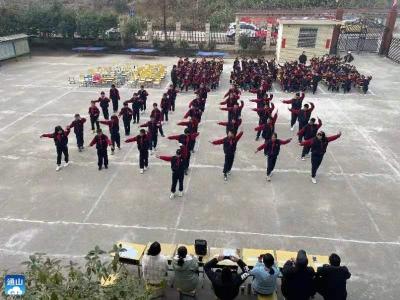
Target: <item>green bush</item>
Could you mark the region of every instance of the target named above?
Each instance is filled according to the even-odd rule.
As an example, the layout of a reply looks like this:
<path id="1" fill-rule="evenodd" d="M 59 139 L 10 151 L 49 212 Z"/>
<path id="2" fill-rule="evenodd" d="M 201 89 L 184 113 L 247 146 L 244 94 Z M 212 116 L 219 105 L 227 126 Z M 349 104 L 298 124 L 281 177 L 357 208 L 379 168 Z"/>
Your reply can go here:
<path id="1" fill-rule="evenodd" d="M 251 48 L 255 50 L 261 51 L 263 47 L 265 44 L 265 40 L 260 38 L 255 38 L 257 39 L 252 40 L 250 44 Z"/>
<path id="2" fill-rule="evenodd" d="M 43 254 L 37 254 L 29 256 L 29 260 L 23 263 L 26 267 L 24 274 L 26 277 L 26 293 L 24 297 L 25 300 L 59 300 L 64 299 L 85 300 L 89 299 L 94 300 L 101 300 L 105 299 L 110 300 L 146 300 L 150 299 L 150 295 L 140 283 L 136 277 L 129 273 L 123 264 L 119 262 L 119 252 L 124 250 L 115 245 L 110 252 L 103 251 L 97 246 L 84 257 L 86 262 L 83 268 L 74 262 L 70 261 L 69 264 L 63 265 L 61 260 L 47 257 Z M 115 283 L 106 287 L 101 286 L 101 280 L 108 278 L 112 274 L 119 274 Z M 112 260 L 109 254 L 114 253 Z"/>
<path id="3" fill-rule="evenodd" d="M 189 49 L 190 47 L 189 43 L 185 40 L 180 40 L 177 44 L 178 48 L 181 49 Z"/>

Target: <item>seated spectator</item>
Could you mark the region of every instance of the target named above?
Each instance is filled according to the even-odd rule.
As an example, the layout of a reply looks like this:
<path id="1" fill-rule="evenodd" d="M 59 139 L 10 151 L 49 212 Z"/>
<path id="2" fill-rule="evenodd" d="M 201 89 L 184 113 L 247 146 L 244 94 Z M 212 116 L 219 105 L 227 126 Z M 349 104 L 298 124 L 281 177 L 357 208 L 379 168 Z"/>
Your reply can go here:
<path id="1" fill-rule="evenodd" d="M 306 253 L 304 250 L 299 250 L 297 256 L 296 260 L 292 259 L 286 262 L 282 270 L 282 284 L 281 289 L 284 296 L 286 300 L 308 300 L 315 295 L 315 284 L 314 279 L 315 273 L 312 267 L 308 267 L 308 261 Z"/>
<path id="2" fill-rule="evenodd" d="M 344 62 L 347 63 L 351 63 L 354 59 L 353 54 L 352 56 L 351 51 L 347 51 L 349 52 L 344 56 Z"/>
<path id="3" fill-rule="evenodd" d="M 198 263 L 198 259 L 192 256 L 187 254 L 187 248 L 183 246 L 178 248 L 177 253 L 172 262 L 172 265 L 175 272 L 174 280 L 176 288 L 184 292 L 191 292 L 195 291 L 199 281 Z"/>
<path id="4" fill-rule="evenodd" d="M 254 267 L 249 273 L 250 275 L 255 276 L 252 283 L 252 287 L 254 292 L 259 295 L 263 295 L 268 296 L 276 294 L 277 280 L 280 273 L 278 268 L 274 264 L 274 258 L 271 254 L 267 253 L 267 254 L 260 256 L 258 261 Z"/>
<path id="5" fill-rule="evenodd" d="M 329 265 L 325 265 L 318 268 L 316 275 L 316 284 L 318 293 L 322 295 L 325 300 L 345 300 L 347 297 L 346 282 L 351 276 L 351 275 L 346 266 L 340 266 L 341 260 L 338 255 L 333 253 L 329 258 Z"/>
<path id="6" fill-rule="evenodd" d="M 166 285 L 168 266 L 168 262 L 166 257 L 161 254 L 161 245 L 157 242 L 153 242 L 150 246 L 147 252 L 144 256 L 142 260 L 142 267 L 143 277 L 146 284 L 146 288 L 151 291 L 154 296 L 161 295 L 164 293 L 164 289 Z"/>
<path id="7" fill-rule="evenodd" d="M 214 258 L 207 263 L 204 267 L 205 272 L 212 283 L 215 294 L 219 300 L 231 300 L 236 298 L 239 292 L 239 289 L 242 283 L 246 280 L 249 275 L 247 265 L 240 259 L 236 257 L 232 256 L 228 257 L 220 256 L 218 258 Z M 225 267 L 220 270 L 212 270 L 218 267 L 217 263 L 225 259 L 228 259 L 234 262 L 236 262 L 241 269 L 242 273 L 233 272 L 229 267 Z"/>

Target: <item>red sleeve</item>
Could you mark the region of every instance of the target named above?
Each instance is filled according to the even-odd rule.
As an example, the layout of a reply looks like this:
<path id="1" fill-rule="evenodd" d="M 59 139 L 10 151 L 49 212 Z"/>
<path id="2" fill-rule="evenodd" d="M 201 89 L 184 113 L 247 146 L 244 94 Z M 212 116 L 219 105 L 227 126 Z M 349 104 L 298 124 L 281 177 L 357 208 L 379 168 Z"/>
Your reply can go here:
<path id="1" fill-rule="evenodd" d="M 273 125 L 275 125 L 276 122 L 278 117 L 278 111 L 277 111 L 274 116 L 272 120 Z"/>
<path id="2" fill-rule="evenodd" d="M 289 108 L 288 110 L 294 114 L 297 114 L 295 115 L 299 114 L 300 110 L 299 109 L 295 109 Z"/>
<path id="3" fill-rule="evenodd" d="M 189 106 L 190 109 L 194 100 L 192 100 L 190 101 L 188 106 Z"/>
<path id="4" fill-rule="evenodd" d="M 131 103 L 135 100 L 132 98 L 129 100 L 127 100 L 123 103 L 126 104 Z"/>
<path id="5" fill-rule="evenodd" d="M 238 135 L 237 133 L 235 140 L 236 138 L 236 142 L 238 142 L 241 138 L 243 135 L 243 131 L 241 131 Z"/>
<path id="6" fill-rule="evenodd" d="M 260 125 L 253 129 L 256 131 L 259 131 L 264 129 L 265 125 L 266 124 L 261 124 L 263 125 Z"/>
<path id="7" fill-rule="evenodd" d="M 200 133 L 199 132 L 191 134 L 191 139 L 194 140 L 198 137 Z"/>
<path id="8" fill-rule="evenodd" d="M 322 123 L 321 119 L 318 118 L 318 130 L 322 125 Z"/>
<path id="9" fill-rule="evenodd" d="M 70 129 L 66 130 L 64 132 L 67 137 L 70 133 Z"/>
<path id="10" fill-rule="evenodd" d="M 262 101 L 264 99 L 252 99 L 248 101 L 258 103 Z"/>
<path id="11" fill-rule="evenodd" d="M 275 108 L 275 107 L 274 103 L 271 103 L 270 111 L 272 112 Z"/>
<path id="12" fill-rule="evenodd" d="M 171 136 L 167 137 L 167 139 L 172 140 L 178 140 L 180 136 L 181 135 L 173 135 L 175 136 Z"/>
<path id="13" fill-rule="evenodd" d="M 290 143 L 292 139 L 289 139 L 285 140 L 280 140 L 280 144 L 283 145 Z"/>
<path id="14" fill-rule="evenodd" d="M 292 104 L 293 100 L 293 99 L 289 100 L 283 100 L 282 102 L 286 104 Z"/>
<path id="15" fill-rule="evenodd" d="M 110 125 L 111 123 L 111 121 L 105 120 L 103 121 L 99 121 L 99 123 L 107 125 Z"/>
<path id="16" fill-rule="evenodd" d="M 223 126 L 227 126 L 228 124 L 228 122 L 217 122 L 217 124 Z"/>
<path id="17" fill-rule="evenodd" d="M 159 156 L 159 159 L 170 162 L 172 160 L 172 156 Z"/>
<path id="18" fill-rule="evenodd" d="M 261 108 L 253 108 L 252 110 L 256 112 L 260 112 L 264 110 Z"/>
<path id="19" fill-rule="evenodd" d="M 314 110 L 315 106 L 313 102 L 310 102 L 311 108 L 310 107 L 310 112 L 312 112 Z"/>
<path id="20" fill-rule="evenodd" d="M 231 110 L 229 108 L 221 107 L 220 106 L 220 110 L 227 111 Z"/>
<path id="21" fill-rule="evenodd" d="M 339 138 L 340 138 L 341 134 L 338 134 L 333 136 L 327 137 L 327 141 L 330 142 L 334 141 Z"/>
<path id="22" fill-rule="evenodd" d="M 214 145 L 220 145 L 224 143 L 225 138 L 221 138 L 223 139 L 221 139 L 210 142 Z"/>
<path id="23" fill-rule="evenodd" d="M 303 100 L 305 97 L 305 93 L 303 91 L 301 96 L 300 99 L 301 100 Z"/>
<path id="24" fill-rule="evenodd" d="M 264 149 L 265 149 L 266 145 L 264 142 L 263 144 L 258 147 L 256 152 L 258 152 Z"/>
<path id="25" fill-rule="evenodd" d="M 85 118 L 81 118 L 83 124 L 84 123 L 88 120 Z"/>
<path id="26" fill-rule="evenodd" d="M 189 122 L 187 121 L 183 121 L 176 124 L 180 126 L 185 126 L 189 125 Z"/>
<path id="27" fill-rule="evenodd" d="M 230 89 L 224 96 L 224 98 L 228 96 L 230 91 Z"/>
<path id="28" fill-rule="evenodd" d="M 226 105 L 227 104 L 227 100 L 220 102 L 220 105 Z"/>
<path id="29" fill-rule="evenodd" d="M 254 89 L 250 89 L 249 92 L 252 93 L 256 93 L 259 91 L 257 89 L 253 88 Z"/>
<path id="30" fill-rule="evenodd" d="M 95 136 L 91 142 L 90 142 L 89 146 L 92 146 L 98 142 L 96 142 L 96 138 Z"/>
<path id="31" fill-rule="evenodd" d="M 146 123 L 139 126 L 139 127 L 143 128 L 144 127 L 148 127 L 148 123 Z"/>
<path id="32" fill-rule="evenodd" d="M 299 136 L 303 136 L 305 129 L 305 127 L 302 128 L 302 129 L 297 132 L 298 137 Z"/>
<path id="33" fill-rule="evenodd" d="M 46 134 L 42 134 L 41 137 L 54 138 L 54 134 L 53 133 L 50 133 Z"/>
<path id="34" fill-rule="evenodd" d="M 302 146 L 312 146 L 313 144 L 314 139 L 312 137 L 311 139 L 305 140 L 299 144 Z"/>
<path id="35" fill-rule="evenodd" d="M 111 140 L 107 137 L 106 138 L 107 142 L 110 147 L 112 144 Z"/>
<path id="36" fill-rule="evenodd" d="M 137 137 L 133 137 L 128 139 L 124 142 L 127 143 L 136 142 L 137 141 Z"/>
<path id="37" fill-rule="evenodd" d="M 269 99 L 267 96 L 267 100 L 269 101 L 273 101 L 272 100 L 274 96 L 275 95 L 271 94 L 270 95 Z"/>
<path id="38" fill-rule="evenodd" d="M 189 116 L 190 110 L 184 115 L 184 119 L 188 118 Z"/>
<path id="39" fill-rule="evenodd" d="M 70 128 L 73 128 L 75 126 L 75 122 L 74 121 L 70 123 L 72 124 L 69 125 Z"/>
<path id="40" fill-rule="evenodd" d="M 242 109 L 243 109 L 244 105 L 244 101 L 241 101 L 241 104 L 239 108 Z"/>

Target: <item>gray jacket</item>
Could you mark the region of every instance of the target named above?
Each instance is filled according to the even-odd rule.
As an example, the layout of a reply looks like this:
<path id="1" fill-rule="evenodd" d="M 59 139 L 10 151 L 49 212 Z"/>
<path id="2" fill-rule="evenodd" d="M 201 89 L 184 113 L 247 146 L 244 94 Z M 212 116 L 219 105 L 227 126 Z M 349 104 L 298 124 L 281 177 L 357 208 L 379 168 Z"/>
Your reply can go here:
<path id="1" fill-rule="evenodd" d="M 178 264 L 179 257 L 175 256 L 172 262 L 173 269 L 175 274 L 174 279 L 175 287 L 185 292 L 189 292 L 195 290 L 197 286 L 199 281 L 198 270 L 198 258 L 189 255 L 184 259 L 184 263 L 181 267 Z"/>

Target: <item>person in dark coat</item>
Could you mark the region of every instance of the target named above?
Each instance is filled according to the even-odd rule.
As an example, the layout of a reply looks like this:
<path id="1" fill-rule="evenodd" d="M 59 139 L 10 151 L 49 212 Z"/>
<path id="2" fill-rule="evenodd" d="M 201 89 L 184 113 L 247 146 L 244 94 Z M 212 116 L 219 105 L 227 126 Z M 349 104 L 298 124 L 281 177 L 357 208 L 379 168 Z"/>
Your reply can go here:
<path id="1" fill-rule="evenodd" d="M 307 61 L 307 57 L 304 50 L 301 55 L 300 55 L 298 59 L 300 64 L 306 64 Z"/>
<path id="2" fill-rule="evenodd" d="M 291 104 L 291 109 L 298 110 L 300 110 L 302 107 L 302 103 L 304 99 L 305 96 L 304 91 L 300 96 L 300 93 L 296 93 L 295 97 L 289 100 L 283 100 L 282 103 L 289 104 Z M 292 132 L 294 130 L 294 126 L 297 120 L 297 114 L 296 114 L 292 112 L 291 115 L 291 120 L 290 124 Z"/>
<path id="3" fill-rule="evenodd" d="M 264 154 L 267 158 L 267 181 L 271 181 L 271 174 L 274 169 L 276 162 L 278 156 L 280 152 L 280 146 L 283 145 L 290 143 L 292 139 L 290 138 L 286 140 L 283 140 L 277 139 L 277 134 L 274 132 L 272 135 L 271 139 L 265 140 L 265 143 L 259 146 L 256 151 L 255 153 L 260 152 L 258 151 L 264 150 Z"/>
<path id="4" fill-rule="evenodd" d="M 343 57 L 345 63 L 351 63 L 354 59 L 353 54 L 352 56 L 351 51 L 346 52 L 348 53 Z"/>
<path id="5" fill-rule="evenodd" d="M 53 139 L 56 147 L 57 157 L 57 166 L 56 171 L 57 171 L 61 170 L 62 166 L 61 167 L 62 154 L 64 154 L 64 158 L 65 162 L 64 167 L 67 167 L 69 164 L 68 142 L 68 136 L 70 132 L 69 126 L 64 132 L 64 129 L 60 126 L 56 126 L 54 132 L 54 133 L 43 134 L 39 137 L 41 138 L 45 137 Z"/>
<path id="6" fill-rule="evenodd" d="M 144 129 L 140 129 L 140 134 L 135 137 L 126 140 L 125 143 L 137 142 L 137 147 L 139 151 L 139 163 L 140 173 L 142 174 L 147 170 L 148 166 L 148 162 L 150 143 L 150 137 L 146 132 Z"/>
<path id="7" fill-rule="evenodd" d="M 147 98 L 149 95 L 147 91 L 145 90 L 143 85 L 142 85 L 137 93 L 137 94 L 139 97 L 141 105 L 140 109 L 142 114 L 145 113 L 147 106 Z"/>
<path id="8" fill-rule="evenodd" d="M 109 112 L 108 110 L 110 99 L 106 97 L 104 92 L 102 90 L 101 95 L 95 102 L 99 102 L 103 113 L 104 119 L 108 120 L 109 118 Z"/>
<path id="9" fill-rule="evenodd" d="M 88 111 L 90 117 L 91 127 L 94 135 L 95 131 L 95 124 L 97 130 L 100 129 L 99 121 L 98 120 L 100 113 L 99 109 L 97 108 L 96 103 L 95 101 L 92 101 Z"/>
<path id="10" fill-rule="evenodd" d="M 116 84 L 112 84 L 109 92 L 109 96 L 112 102 L 113 107 L 113 111 L 115 114 L 118 110 L 118 102 L 120 99 L 119 91 L 118 90 L 115 85 Z"/>
<path id="11" fill-rule="evenodd" d="M 158 150 L 156 149 L 158 141 L 158 132 L 160 128 L 161 124 L 158 122 L 156 122 L 154 118 L 150 118 L 150 121 L 147 122 L 139 126 L 140 128 L 147 127 L 148 129 L 148 134 L 150 138 L 150 145 L 149 147 L 151 155 L 153 154 L 153 149 L 154 151 Z"/>
<path id="12" fill-rule="evenodd" d="M 98 168 L 100 172 L 102 169 L 103 163 L 106 170 L 107 168 L 108 170 L 108 147 L 112 144 L 108 137 L 104 134 L 103 133 L 101 129 L 97 129 L 97 134 L 94 138 L 89 145 L 90 147 L 94 145 L 96 145 L 98 160 Z"/>
<path id="13" fill-rule="evenodd" d="M 282 279 L 281 291 L 286 300 L 308 300 L 315 295 L 316 291 L 315 286 L 315 280 L 314 282 L 315 273 L 314 269 L 308 266 L 308 259 L 305 250 L 299 250 L 297 256 L 296 260 L 293 259 L 286 262 L 281 272 L 283 276 Z"/>
<path id="14" fill-rule="evenodd" d="M 318 268 L 316 275 L 316 280 L 317 292 L 323 296 L 324 300 L 346 300 L 347 298 L 346 281 L 351 277 L 351 273 L 349 271 L 346 266 L 340 266 L 341 260 L 337 254 L 334 253 L 329 256 L 329 265 L 324 265 Z"/>
<path id="15" fill-rule="evenodd" d="M 322 125 L 322 121 L 318 118 L 318 124 L 315 123 L 315 118 L 311 118 L 308 123 L 308 124 L 303 127 L 297 134 L 300 142 L 304 139 L 305 140 L 311 139 L 315 137 L 318 131 Z M 306 157 L 309 153 L 310 151 L 310 147 L 308 146 L 304 146 L 302 151 L 301 158 L 304 161 Z"/>
<path id="16" fill-rule="evenodd" d="M 214 145 L 223 145 L 224 155 L 225 153 L 225 159 L 223 171 L 224 179 L 226 182 L 228 179 L 227 175 L 230 175 L 234 160 L 237 146 L 237 142 L 239 141 L 243 134 L 243 130 L 240 133 L 236 135 L 235 136 L 233 132 L 228 132 L 227 136 L 224 138 L 210 142 Z"/>
<path id="17" fill-rule="evenodd" d="M 84 124 L 86 121 L 86 119 L 85 118 L 81 118 L 79 114 L 75 114 L 74 119 L 69 126 L 69 128 L 74 128 L 74 132 L 76 136 L 76 139 L 79 152 L 81 152 L 84 148 Z"/>
<path id="18" fill-rule="evenodd" d="M 139 123 L 140 121 L 140 110 L 142 105 L 142 101 L 140 99 L 138 95 L 138 93 L 134 93 L 131 99 L 124 102 L 124 106 L 126 102 L 127 103 L 132 103 L 132 114 L 133 124 Z"/>
<path id="19" fill-rule="evenodd" d="M 130 134 L 130 122 L 132 118 L 133 113 L 132 109 L 128 107 L 128 103 L 124 102 L 123 107 L 120 112 L 118 116 L 120 117 L 122 116 L 124 127 L 125 132 L 125 136 L 131 135 Z"/>
<path id="20" fill-rule="evenodd" d="M 109 128 L 111 139 L 112 145 L 111 150 L 111 154 L 113 155 L 115 150 L 115 146 L 117 146 L 119 150 L 121 149 L 120 146 L 120 141 L 119 124 L 119 120 L 118 116 L 114 114 L 111 118 L 111 120 L 108 120 L 100 121 L 100 123 L 105 125 L 109 126 Z"/>
<path id="21" fill-rule="evenodd" d="M 227 257 L 221 255 L 217 258 L 214 258 L 205 264 L 204 271 L 211 282 L 212 283 L 214 292 L 217 298 L 221 300 L 233 300 L 238 296 L 240 287 L 245 280 L 249 277 L 249 270 L 246 264 L 242 260 L 238 258 L 233 256 Z M 218 268 L 218 262 L 227 259 L 237 263 L 240 268 L 242 273 L 233 272 L 229 267 L 225 267 L 221 269 L 213 270 Z"/>
<path id="22" fill-rule="evenodd" d="M 170 199 L 174 199 L 175 197 L 176 187 L 179 181 L 179 191 L 178 196 L 181 197 L 183 196 L 183 187 L 185 172 L 185 163 L 184 159 L 181 154 L 181 150 L 179 149 L 178 149 L 175 156 L 161 156 L 157 155 L 156 157 L 162 160 L 167 161 L 171 163 L 172 177 L 172 181 Z"/>

